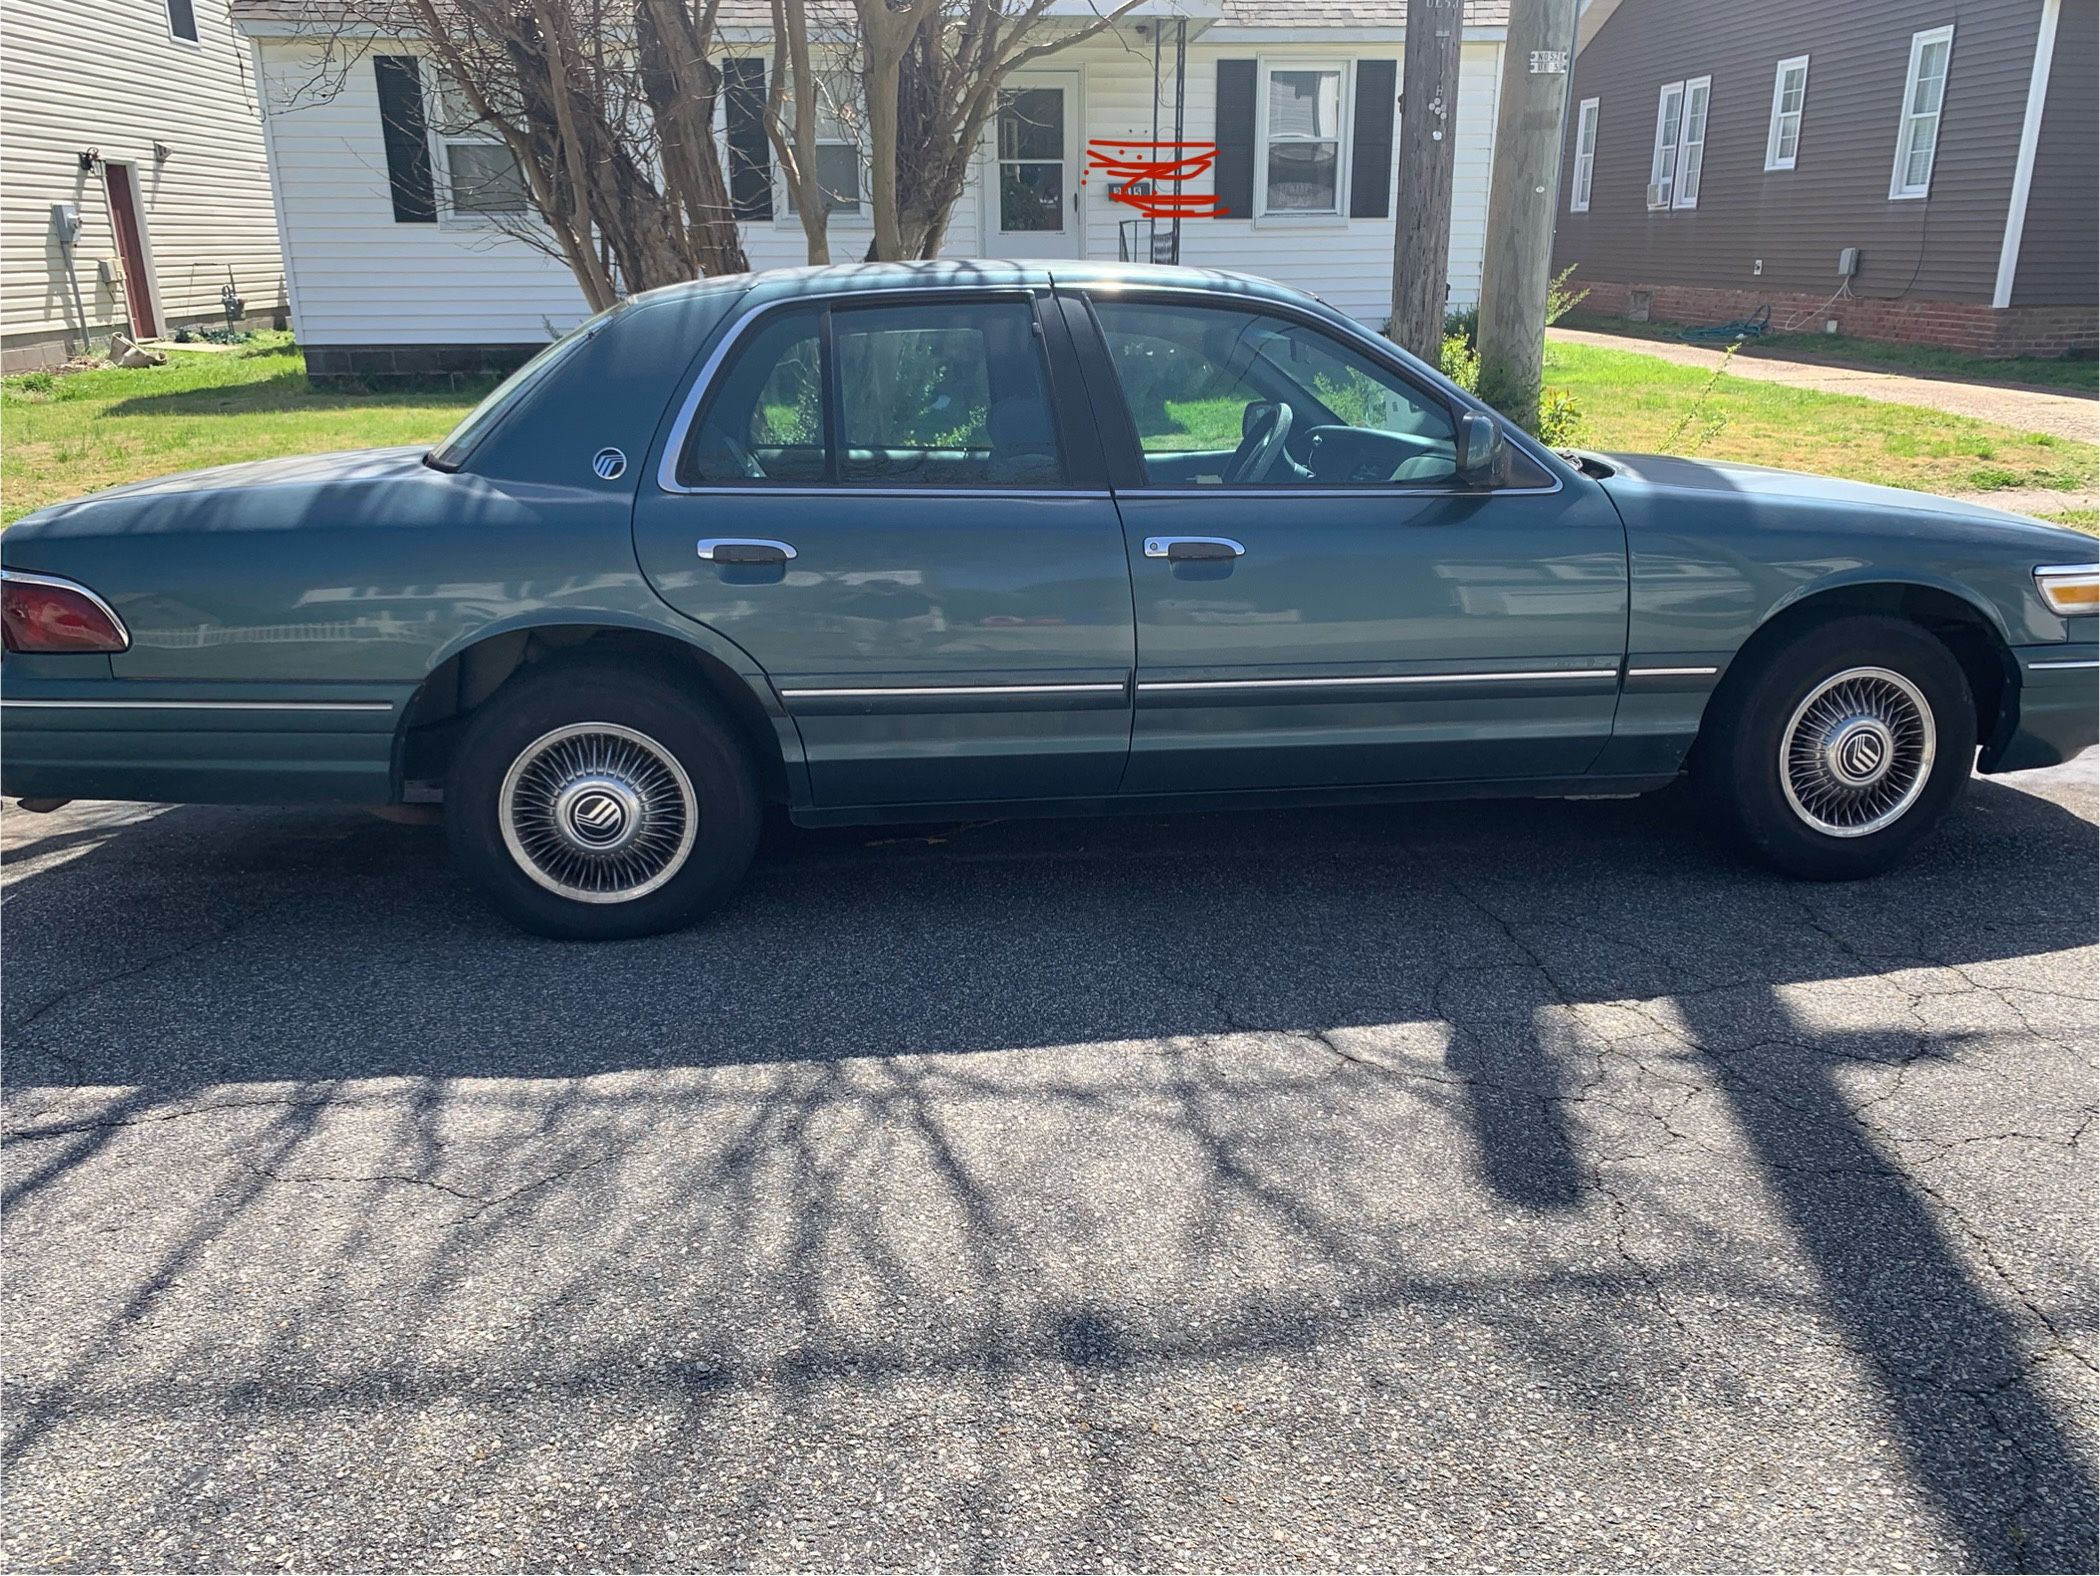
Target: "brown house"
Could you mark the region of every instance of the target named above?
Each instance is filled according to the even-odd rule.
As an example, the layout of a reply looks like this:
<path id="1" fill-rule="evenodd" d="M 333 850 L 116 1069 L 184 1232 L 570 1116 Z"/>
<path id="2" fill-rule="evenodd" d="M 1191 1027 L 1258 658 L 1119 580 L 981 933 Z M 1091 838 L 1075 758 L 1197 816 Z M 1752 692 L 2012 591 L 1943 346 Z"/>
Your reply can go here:
<path id="1" fill-rule="evenodd" d="M 2097 0 L 1590 0 L 1581 19 L 1563 160 L 1556 258 L 1592 290 L 1585 310 L 1686 325 L 1729 322 L 1770 306 L 1774 328 L 1930 343 L 1993 355 L 2092 353 L 2100 310 L 2099 113 L 2096 109 Z"/>

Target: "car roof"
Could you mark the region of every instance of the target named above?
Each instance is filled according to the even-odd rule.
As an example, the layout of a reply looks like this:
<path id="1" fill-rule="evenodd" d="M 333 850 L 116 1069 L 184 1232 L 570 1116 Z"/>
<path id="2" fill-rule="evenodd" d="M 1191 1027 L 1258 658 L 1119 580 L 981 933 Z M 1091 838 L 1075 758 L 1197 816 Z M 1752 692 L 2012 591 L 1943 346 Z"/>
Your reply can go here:
<path id="1" fill-rule="evenodd" d="M 664 300 L 725 291 L 750 292 L 755 302 L 849 291 L 1039 287 L 1052 283 L 1081 287 L 1165 287 L 1304 300 L 1307 294 L 1249 274 L 1181 266 L 1074 261 L 1042 262 L 972 259 L 944 259 L 928 261 L 847 264 L 779 269 L 716 277 L 658 288 L 633 298 L 638 302 Z"/>

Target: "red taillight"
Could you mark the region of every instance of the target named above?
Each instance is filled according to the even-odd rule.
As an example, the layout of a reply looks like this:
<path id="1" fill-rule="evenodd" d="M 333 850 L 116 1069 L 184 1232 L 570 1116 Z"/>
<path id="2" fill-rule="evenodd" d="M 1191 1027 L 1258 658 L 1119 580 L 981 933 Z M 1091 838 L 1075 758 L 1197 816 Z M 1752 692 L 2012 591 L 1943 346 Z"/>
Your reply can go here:
<path id="1" fill-rule="evenodd" d="M 45 654 L 119 652 L 128 648 L 128 636 L 111 610 L 97 596 L 81 587 L 48 578 L 10 573 L 0 580 L 0 635 L 8 652 Z"/>

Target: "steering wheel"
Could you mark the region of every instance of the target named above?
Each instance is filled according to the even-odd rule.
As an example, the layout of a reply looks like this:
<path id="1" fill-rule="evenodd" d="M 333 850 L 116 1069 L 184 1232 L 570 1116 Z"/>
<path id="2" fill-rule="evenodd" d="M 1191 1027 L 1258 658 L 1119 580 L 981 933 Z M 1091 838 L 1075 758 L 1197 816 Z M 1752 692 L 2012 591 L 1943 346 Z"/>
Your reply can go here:
<path id="1" fill-rule="evenodd" d="M 714 434 L 727 457 L 740 468 L 744 477 L 750 479 L 766 479 L 766 473 L 756 456 L 747 446 L 727 430 L 719 430 Z"/>
<path id="2" fill-rule="evenodd" d="M 1224 479 L 1227 484 L 1249 484 L 1263 481 L 1285 452 L 1285 444 L 1293 424 L 1293 412 L 1288 404 L 1280 401 L 1251 404 L 1244 415 L 1242 440 L 1227 468 Z"/>

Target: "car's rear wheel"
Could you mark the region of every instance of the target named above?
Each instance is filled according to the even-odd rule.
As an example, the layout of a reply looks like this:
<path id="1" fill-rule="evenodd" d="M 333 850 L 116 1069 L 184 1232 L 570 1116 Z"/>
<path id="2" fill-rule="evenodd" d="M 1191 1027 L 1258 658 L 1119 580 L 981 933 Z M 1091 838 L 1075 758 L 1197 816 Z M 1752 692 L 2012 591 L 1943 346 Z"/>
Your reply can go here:
<path id="1" fill-rule="evenodd" d="M 703 699 L 656 675 L 592 663 L 560 668 L 519 680 L 475 715 L 460 741 L 445 793 L 448 840 L 462 872 L 497 910 L 528 931 L 564 939 L 611 939 L 659 933 L 693 922 L 722 901 L 748 867 L 760 824 L 759 795 L 750 762 L 735 732 Z"/>
<path id="2" fill-rule="evenodd" d="M 1970 774 L 1977 744 L 1976 710 L 1966 676 L 1952 653 L 1926 630 L 1896 618 L 1855 615 L 1808 627 L 1732 680 L 1707 725 L 1699 766 L 1705 785 L 1749 847 L 1782 873 L 1817 880 L 1853 879 L 1883 872 L 1901 861 L 1947 812 Z"/>

